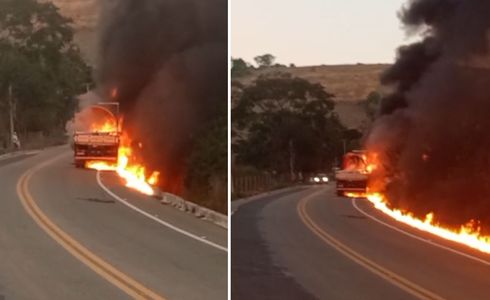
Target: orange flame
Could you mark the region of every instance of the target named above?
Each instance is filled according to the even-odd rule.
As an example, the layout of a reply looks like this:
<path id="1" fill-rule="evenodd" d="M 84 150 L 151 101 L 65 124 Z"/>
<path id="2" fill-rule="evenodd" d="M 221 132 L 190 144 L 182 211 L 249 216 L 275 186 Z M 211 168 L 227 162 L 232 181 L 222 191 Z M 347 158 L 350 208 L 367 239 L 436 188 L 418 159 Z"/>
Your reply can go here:
<path id="1" fill-rule="evenodd" d="M 452 229 L 444 226 L 437 222 L 434 213 L 428 213 L 424 219 L 415 217 L 412 213 L 389 207 L 386 197 L 380 193 L 372 193 L 362 194 L 350 193 L 346 196 L 353 198 L 365 198 L 374 205 L 375 208 L 397 221 L 422 231 L 427 232 L 448 240 L 465 245 L 485 253 L 490 253 L 490 237 L 482 234 L 479 222 L 472 220 L 463 225 L 461 225 L 459 229 Z"/>
<path id="2" fill-rule="evenodd" d="M 447 240 L 462 244 L 485 253 L 490 253 L 490 236 L 482 234 L 482 229 L 479 222 L 475 220 L 471 220 L 457 228 L 451 228 L 440 223 L 433 212 L 428 213 L 424 218 L 417 217 L 411 212 L 394 208 L 390 206 L 387 197 L 379 191 L 384 189 L 384 180 L 382 175 L 384 171 L 378 154 L 374 152 L 368 152 L 364 158 L 366 165 L 365 170 L 359 170 L 369 175 L 367 193 L 347 193 L 346 196 L 353 198 L 365 198 L 378 210 L 397 221 L 422 231 L 433 234 Z"/>
<path id="3" fill-rule="evenodd" d="M 121 136 L 121 140 L 118 152 L 118 158 L 117 163 L 113 163 L 102 161 L 90 161 L 86 163 L 86 168 L 93 169 L 100 171 L 115 171 L 119 176 L 125 180 L 125 185 L 130 188 L 138 191 L 144 194 L 152 196 L 155 192 L 152 186 L 157 185 L 160 173 L 155 171 L 148 178 L 145 166 L 139 163 L 134 159 L 133 150 L 131 147 L 131 140 L 124 132 Z M 92 131 L 101 132 L 117 132 L 115 123 L 108 121 L 98 127 Z"/>
<path id="4" fill-rule="evenodd" d="M 113 88 L 111 91 L 111 98 L 113 99 L 117 98 L 118 94 L 118 88 Z"/>
<path id="5" fill-rule="evenodd" d="M 365 153 L 362 151 L 362 153 L 357 153 L 355 152 L 349 153 L 344 156 L 343 169 L 348 170 L 355 171 L 359 172 L 363 174 L 370 174 L 377 170 L 379 163 L 379 159 L 377 154 L 373 152 Z"/>
<path id="6" fill-rule="evenodd" d="M 100 124 L 92 124 L 90 129 L 92 132 L 109 133 L 113 132 L 117 132 L 117 130 L 115 130 L 116 126 L 116 122 L 113 120 L 106 120 L 104 123 Z"/>

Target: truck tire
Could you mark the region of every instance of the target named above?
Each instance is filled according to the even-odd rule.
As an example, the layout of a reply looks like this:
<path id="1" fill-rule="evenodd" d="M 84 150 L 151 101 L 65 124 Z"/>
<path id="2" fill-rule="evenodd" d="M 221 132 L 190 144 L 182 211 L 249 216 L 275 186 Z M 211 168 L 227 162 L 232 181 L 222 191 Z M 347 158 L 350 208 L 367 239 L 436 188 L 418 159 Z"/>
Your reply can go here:
<path id="1" fill-rule="evenodd" d="M 338 191 L 336 193 L 338 197 L 344 197 L 345 196 L 343 191 L 336 190 Z"/>

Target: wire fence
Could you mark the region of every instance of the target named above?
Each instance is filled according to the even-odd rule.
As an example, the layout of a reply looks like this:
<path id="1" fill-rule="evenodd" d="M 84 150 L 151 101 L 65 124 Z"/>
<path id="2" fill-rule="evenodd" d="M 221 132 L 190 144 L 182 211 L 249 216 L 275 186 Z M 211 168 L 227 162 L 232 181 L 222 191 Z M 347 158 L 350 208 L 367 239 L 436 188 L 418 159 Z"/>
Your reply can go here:
<path id="1" fill-rule="evenodd" d="M 252 175 L 232 176 L 232 194 L 233 198 L 240 198 L 249 196 L 291 184 L 292 182 L 289 174 L 261 174 L 257 175 Z"/>

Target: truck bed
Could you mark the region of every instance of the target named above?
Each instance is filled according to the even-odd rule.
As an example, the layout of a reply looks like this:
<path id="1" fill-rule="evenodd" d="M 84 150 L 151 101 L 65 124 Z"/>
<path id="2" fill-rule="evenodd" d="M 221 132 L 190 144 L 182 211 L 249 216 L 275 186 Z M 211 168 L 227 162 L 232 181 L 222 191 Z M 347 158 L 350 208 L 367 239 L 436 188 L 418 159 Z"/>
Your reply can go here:
<path id="1" fill-rule="evenodd" d="M 83 167 L 86 161 L 98 161 L 117 162 L 118 158 L 119 140 L 119 135 L 116 133 L 75 133 L 73 140 L 74 140 L 74 159 L 76 167 Z"/>

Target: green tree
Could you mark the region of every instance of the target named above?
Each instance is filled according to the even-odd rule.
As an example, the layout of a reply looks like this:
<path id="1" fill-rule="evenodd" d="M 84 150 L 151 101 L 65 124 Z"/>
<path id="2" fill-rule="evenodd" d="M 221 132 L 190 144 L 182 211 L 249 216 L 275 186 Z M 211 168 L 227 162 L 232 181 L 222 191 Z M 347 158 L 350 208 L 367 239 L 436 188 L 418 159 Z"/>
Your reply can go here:
<path id="1" fill-rule="evenodd" d="M 71 26 L 71 20 L 60 15 L 57 8 L 51 3 L 40 3 L 34 0 L 1 0 L 0 8 L 0 107 L 5 108 L 7 103 L 8 88 L 12 86 L 13 94 L 16 104 L 16 129 L 21 132 L 38 131 L 49 132 L 62 130 L 66 122 L 72 115 L 76 107 L 75 97 L 84 91 L 86 84 L 91 83 L 91 70 L 82 59 L 78 48 L 73 41 L 73 30 Z M 5 122 L 3 118 L 0 122 Z"/>
<path id="2" fill-rule="evenodd" d="M 234 78 L 246 75 L 250 72 L 251 65 L 249 64 L 244 60 L 240 58 L 234 59 L 232 57 L 232 67 L 231 74 Z"/>
<path id="3" fill-rule="evenodd" d="M 269 67 L 273 65 L 276 58 L 273 55 L 269 54 L 263 54 L 265 55 L 260 55 L 255 57 L 254 59 L 257 64 L 259 68 L 264 67 Z"/>
<path id="4" fill-rule="evenodd" d="M 363 136 L 363 135 L 359 130 L 355 129 L 347 129 L 345 132 L 344 130 L 343 141 L 345 149 L 345 153 L 346 152 L 354 150 L 357 150 L 361 148 L 361 140 Z"/>
<path id="5" fill-rule="evenodd" d="M 301 78 L 292 77 L 286 73 L 276 77 L 261 77 L 252 84 L 244 89 L 237 105 L 233 110 L 233 127 L 243 132 L 240 139 L 234 144 L 234 151 L 237 155 L 237 163 L 253 166 L 265 170 L 274 170 L 278 172 L 289 172 L 292 160 L 294 163 L 294 171 L 307 171 L 324 170 L 330 167 L 335 158 L 342 154 L 342 140 L 344 136 L 345 129 L 334 112 L 333 95 L 328 93 L 320 84 L 313 83 Z"/>
<path id="6" fill-rule="evenodd" d="M 193 201 L 200 204 L 223 213 L 227 213 L 227 203 L 228 153 L 228 136 L 227 101 L 222 101 L 218 107 L 219 113 L 219 117 L 208 124 L 204 124 L 202 131 L 195 142 L 195 146 L 188 160 L 188 173 L 185 180 L 186 196 Z"/>

